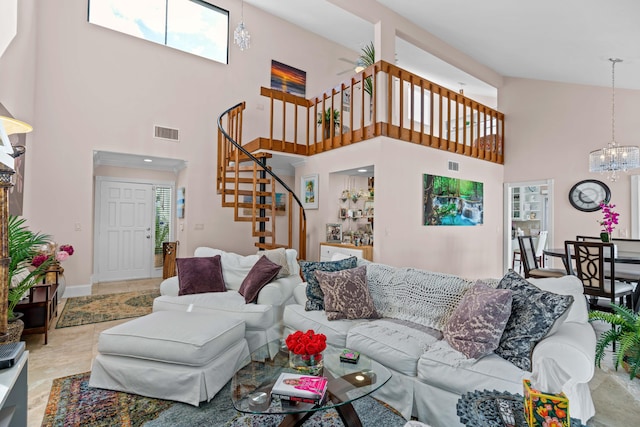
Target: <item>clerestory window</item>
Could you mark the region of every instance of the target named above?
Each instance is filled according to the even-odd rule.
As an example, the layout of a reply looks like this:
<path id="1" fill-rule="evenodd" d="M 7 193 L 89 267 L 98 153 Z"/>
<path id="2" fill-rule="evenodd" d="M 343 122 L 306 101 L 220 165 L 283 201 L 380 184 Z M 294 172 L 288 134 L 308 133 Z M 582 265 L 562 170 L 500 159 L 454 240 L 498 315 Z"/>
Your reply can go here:
<path id="1" fill-rule="evenodd" d="M 202 0 L 89 0 L 88 22 L 140 38 L 161 44 L 222 63 L 228 64 L 229 26 L 229 12 Z"/>

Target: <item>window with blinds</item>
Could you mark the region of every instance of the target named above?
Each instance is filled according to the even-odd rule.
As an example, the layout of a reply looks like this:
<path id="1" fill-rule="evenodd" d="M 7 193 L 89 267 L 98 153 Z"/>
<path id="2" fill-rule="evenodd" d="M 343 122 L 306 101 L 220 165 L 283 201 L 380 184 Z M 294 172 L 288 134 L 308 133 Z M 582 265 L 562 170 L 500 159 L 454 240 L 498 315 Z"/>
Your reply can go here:
<path id="1" fill-rule="evenodd" d="M 172 192 L 171 187 L 167 187 L 155 186 L 155 254 L 160 256 L 156 256 L 155 266 L 158 267 L 162 266 L 163 242 L 170 241 L 171 237 L 171 220 Z"/>

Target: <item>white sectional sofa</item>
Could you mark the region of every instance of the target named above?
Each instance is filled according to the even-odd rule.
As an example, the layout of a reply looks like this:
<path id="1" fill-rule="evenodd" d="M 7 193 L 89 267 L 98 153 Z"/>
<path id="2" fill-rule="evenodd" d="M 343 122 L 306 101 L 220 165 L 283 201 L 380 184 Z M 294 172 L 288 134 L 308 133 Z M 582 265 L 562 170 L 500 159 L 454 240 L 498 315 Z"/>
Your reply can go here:
<path id="1" fill-rule="evenodd" d="M 312 329 L 326 335 L 328 342 L 362 352 L 392 370 L 392 379 L 374 395 L 399 410 L 408 420 L 412 415 L 434 427 L 461 425 L 456 410 L 456 403 L 462 394 L 476 390 L 496 390 L 522 394 L 522 379 L 531 377 L 533 373 L 522 369 L 494 353 L 475 359 L 469 359 L 463 354 L 453 349 L 442 336 L 441 331 L 465 293 L 475 282 L 458 277 L 408 268 L 396 268 L 359 260 L 358 265 L 367 265 L 367 281 L 376 310 L 381 317 L 377 319 L 328 320 L 325 311 L 306 311 L 307 283 L 300 283 L 294 291 L 295 304 L 286 305 L 284 313 L 285 334 L 295 331 Z M 544 338 L 536 344 L 531 355 L 532 367 L 542 362 L 548 365 L 556 365 L 571 377 L 562 388 L 569 398 L 571 416 L 585 423 L 595 413 L 588 385 L 594 373 L 595 332 L 588 322 L 587 308 L 580 281 L 571 275 L 560 278 L 532 279 L 528 281 L 540 289 L 558 294 L 573 296 L 573 302 Z M 377 271 L 378 286 L 372 286 L 371 271 Z M 499 279 L 485 281 L 493 287 L 498 286 Z"/>
<path id="2" fill-rule="evenodd" d="M 284 305 L 291 298 L 294 288 L 302 282 L 297 261 L 297 251 L 293 249 L 286 249 L 286 261 L 288 265 L 289 275 L 272 281 L 260 290 L 256 303 L 246 303 L 245 298 L 238 292 L 243 281 L 259 258 L 258 254 L 245 256 L 208 247 L 199 247 L 194 252 L 194 257 L 208 257 L 221 256 L 222 272 L 227 292 L 210 292 L 185 295 L 179 295 L 179 277 L 175 276 L 164 280 L 160 287 L 161 296 L 154 300 L 153 311 L 171 310 L 221 314 L 243 320 L 246 326 L 245 335 L 251 351 L 281 337 L 283 328 L 282 321 Z"/>

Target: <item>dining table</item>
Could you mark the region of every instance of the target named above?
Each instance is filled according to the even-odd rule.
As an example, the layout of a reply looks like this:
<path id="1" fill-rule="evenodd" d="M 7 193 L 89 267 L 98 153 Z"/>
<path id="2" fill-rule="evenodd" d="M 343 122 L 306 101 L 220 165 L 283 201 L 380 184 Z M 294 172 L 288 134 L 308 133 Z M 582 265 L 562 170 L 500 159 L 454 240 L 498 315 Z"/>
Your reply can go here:
<path id="1" fill-rule="evenodd" d="M 615 272 L 615 276 L 616 280 L 631 282 L 638 282 L 640 279 L 640 252 L 624 251 L 618 251 L 614 254 Z M 569 271 L 567 267 L 568 258 L 564 247 L 560 248 L 551 248 L 543 250 L 543 254 L 550 257 L 556 257 L 561 258 L 565 268 Z M 609 262 L 609 257 L 604 259 Z M 570 257 L 574 258 L 573 253 Z"/>

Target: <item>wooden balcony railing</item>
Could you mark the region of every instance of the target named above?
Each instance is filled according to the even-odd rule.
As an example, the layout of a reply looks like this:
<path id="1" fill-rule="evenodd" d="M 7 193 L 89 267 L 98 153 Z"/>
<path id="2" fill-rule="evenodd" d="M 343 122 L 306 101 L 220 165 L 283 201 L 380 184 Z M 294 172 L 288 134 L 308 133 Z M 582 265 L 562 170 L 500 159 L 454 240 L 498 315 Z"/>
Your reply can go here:
<path id="1" fill-rule="evenodd" d="M 379 136 L 385 136 L 496 163 L 503 164 L 504 136 L 504 115 L 497 111 L 464 96 L 386 62 L 379 61 L 336 87 L 312 99 L 308 99 L 262 87 L 260 94 L 270 99 L 270 115 L 269 136 L 249 142 L 245 147 L 249 151 L 264 149 L 299 154 L 310 155 L 345 146 Z"/>

